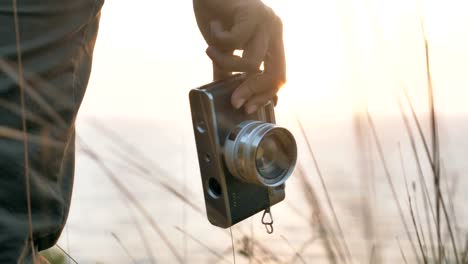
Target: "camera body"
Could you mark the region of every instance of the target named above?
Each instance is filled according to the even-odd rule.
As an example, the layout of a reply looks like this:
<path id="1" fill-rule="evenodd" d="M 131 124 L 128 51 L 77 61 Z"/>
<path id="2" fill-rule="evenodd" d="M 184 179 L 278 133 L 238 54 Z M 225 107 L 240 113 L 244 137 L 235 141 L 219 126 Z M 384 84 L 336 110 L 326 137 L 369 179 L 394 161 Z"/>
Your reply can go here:
<path id="1" fill-rule="evenodd" d="M 229 147 L 229 141 L 233 141 L 242 129 L 238 125 L 246 122 L 261 123 L 273 126 L 275 122 L 274 107 L 272 101 L 251 115 L 246 114 L 243 109 L 235 109 L 231 104 L 231 96 L 233 92 L 246 78 L 244 74 L 239 74 L 222 81 L 214 82 L 196 89 L 191 90 L 189 96 L 195 137 L 207 214 L 209 221 L 214 225 L 224 228 L 229 227 L 285 199 L 285 189 L 284 180 L 265 185 L 253 178 L 249 180 L 234 174 L 231 172 L 247 164 L 244 159 L 231 158 L 229 163 L 226 156 L 237 148 Z M 290 155 L 297 155 L 294 142 L 294 152 Z M 255 149 L 252 155 L 259 155 Z M 253 172 L 244 175 L 252 175 L 257 173 Z"/>

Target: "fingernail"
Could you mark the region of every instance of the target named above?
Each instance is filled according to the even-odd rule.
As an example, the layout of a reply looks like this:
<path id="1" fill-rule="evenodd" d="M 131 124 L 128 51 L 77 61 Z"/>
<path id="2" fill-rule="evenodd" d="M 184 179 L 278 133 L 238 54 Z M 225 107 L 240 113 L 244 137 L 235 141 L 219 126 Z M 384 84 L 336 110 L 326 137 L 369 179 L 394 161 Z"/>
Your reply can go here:
<path id="1" fill-rule="evenodd" d="M 243 98 L 238 98 L 240 99 L 235 99 L 233 103 L 234 108 L 237 109 L 238 109 L 245 103 L 245 99 Z"/>
<path id="2" fill-rule="evenodd" d="M 251 114 L 255 112 L 257 110 L 257 106 L 255 105 L 250 105 L 252 106 L 248 106 L 246 109 L 247 114 Z"/>

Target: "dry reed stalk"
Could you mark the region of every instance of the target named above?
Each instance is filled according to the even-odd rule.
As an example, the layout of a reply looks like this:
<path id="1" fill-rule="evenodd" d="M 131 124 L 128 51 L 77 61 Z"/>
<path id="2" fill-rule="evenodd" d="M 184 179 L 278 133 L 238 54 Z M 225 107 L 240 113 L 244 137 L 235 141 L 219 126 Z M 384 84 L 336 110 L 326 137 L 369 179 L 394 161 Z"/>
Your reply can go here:
<path id="1" fill-rule="evenodd" d="M 335 253 L 332 246 L 332 242 L 330 240 L 334 241 L 337 239 L 333 239 L 334 236 L 332 232 L 330 232 L 331 228 L 328 226 L 328 222 L 321 206 L 318 201 L 319 201 L 314 189 L 309 181 L 306 177 L 303 169 L 299 164 L 296 169 L 296 172 L 300 178 L 302 184 L 301 185 L 303 189 L 305 197 L 311 209 L 313 216 L 312 218 L 316 220 L 318 225 L 320 235 L 324 250 L 327 255 L 327 259 L 332 263 L 338 263 L 336 257 Z"/>
<path id="2" fill-rule="evenodd" d="M 426 264 L 428 263 L 427 257 L 420 237 L 418 226 L 415 219 L 413 207 L 412 206 L 411 197 L 408 197 L 408 200 L 410 208 L 410 213 L 413 225 L 414 228 L 416 233 L 418 244 L 420 248 L 421 254 L 423 258 L 423 262 Z"/>
<path id="3" fill-rule="evenodd" d="M 305 139 L 308 149 L 310 155 L 313 160 L 315 170 L 320 179 L 321 185 L 324 191 L 327 203 L 333 215 L 334 223 L 338 229 L 339 235 L 343 244 L 343 246 L 340 242 L 340 240 L 336 239 L 334 232 L 331 229 L 330 232 L 334 241 L 339 257 L 346 263 L 348 263 L 348 260 L 352 263 L 353 261 L 349 248 L 347 244 L 339 221 L 334 207 L 329 194 L 328 189 L 326 185 L 317 160 L 315 155 L 312 149 L 311 144 L 305 132 L 305 130 L 300 120 L 297 117 L 297 121 L 304 139 Z M 346 256 L 349 258 L 347 260 L 342 252 L 342 247 L 344 247 Z"/>
<path id="4" fill-rule="evenodd" d="M 312 237 L 305 241 L 299 248 L 299 250 L 297 250 L 298 255 L 295 254 L 290 261 L 289 261 L 286 263 L 293 264 L 294 264 L 301 255 L 302 257 L 303 252 L 307 249 L 307 247 L 313 244 L 318 238 L 317 236 L 312 236 Z"/>
<path id="5" fill-rule="evenodd" d="M 367 243 L 367 249 L 371 251 L 369 254 L 369 259 L 372 260 L 375 258 L 380 260 L 380 254 L 375 249 L 376 234 L 374 217 L 373 212 L 373 204 L 376 199 L 375 194 L 375 185 L 372 184 L 373 176 L 372 178 L 373 169 L 371 159 L 371 140 L 368 136 L 366 127 L 364 124 L 365 120 L 362 120 L 362 115 L 357 111 L 353 111 L 353 117 L 354 133 L 356 138 L 358 150 L 357 156 L 357 160 L 360 176 L 359 178 L 361 187 L 361 212 L 363 221 L 362 222 L 364 236 Z M 371 188 L 373 192 L 371 195 Z"/>
<path id="6" fill-rule="evenodd" d="M 454 198 L 456 194 L 458 183 L 458 177 L 454 179 L 450 187 L 448 181 L 448 177 L 442 158 L 441 160 L 441 179 L 445 179 L 445 190 L 447 195 L 446 195 L 448 202 L 450 218 L 455 229 L 458 227 L 458 223 L 454 204 Z M 461 238 L 461 236 L 455 237 L 455 238 L 460 245 L 462 245 Z M 450 243 L 450 242 L 446 240 L 450 239 L 450 237 L 451 236 L 446 236 L 443 243 Z M 462 235 L 461 231 L 458 235 Z"/>
<path id="7" fill-rule="evenodd" d="M 58 127 L 63 128 L 67 128 L 65 120 L 47 103 L 48 102 L 25 81 L 23 84 L 24 91 L 33 101 L 39 105 Z M 16 72 L 12 63 L 0 58 L 0 69 L 10 77 L 18 82 L 23 79 Z M 268 255 L 270 259 L 276 262 L 280 262 L 278 257 L 274 253 L 267 249 L 258 241 L 254 240 L 261 251 Z M 2 128 L 1 131 L 4 135 L 23 140 L 29 136 L 19 136 L 17 132 L 7 128 Z M 170 175 L 143 155 L 140 155 L 140 158 L 144 159 L 145 162 L 151 164 L 153 168 L 164 175 Z M 51 87 L 49 83 L 33 73 L 24 73 L 34 79 L 35 82 L 40 82 Z M 174 189 L 168 188 L 169 186 L 161 182 L 164 188 L 180 198 L 184 198 L 184 195 L 179 193 Z M 138 155 L 137 149 L 123 141 L 124 149 L 130 150 L 134 151 L 135 149 Z M 85 141 L 77 135 L 76 136 L 77 142 L 85 146 Z M 187 203 L 196 211 L 203 214 L 199 208 L 193 204 Z M 98 157 L 90 148 L 86 148 L 88 156 L 91 152 L 93 156 Z M 144 166 L 136 166 L 142 171 L 149 172 Z M 40 141 L 33 136 L 32 139 L 28 139 L 27 141 L 36 142 Z M 22 110 L 22 113 L 28 114 L 27 110 Z M 100 165 L 104 165 L 104 164 L 100 159 Z M 153 229 L 155 222 L 151 221 L 149 223 L 153 222 Z M 117 144 L 121 146 L 123 145 Z"/>
<path id="8" fill-rule="evenodd" d="M 145 218 L 153 229 L 160 237 L 169 249 L 173 255 L 179 263 L 183 263 L 182 258 L 177 251 L 165 234 L 161 228 L 146 209 L 127 188 L 116 176 L 107 166 L 96 153 L 82 142 L 81 143 L 84 153 L 88 155 L 101 169 L 105 174 L 111 181 L 116 188 L 126 197 Z"/>
<path id="9" fill-rule="evenodd" d="M 215 250 L 211 248 L 200 240 L 186 231 L 179 227 L 175 226 L 175 229 L 184 234 L 192 240 L 204 248 L 213 255 L 219 260 L 221 260 L 224 262 L 229 263 L 233 263 L 228 260 L 221 254 L 220 254 Z"/>
<path id="10" fill-rule="evenodd" d="M 431 73 L 430 68 L 430 59 L 429 54 L 428 43 L 423 26 L 422 21 L 421 22 L 421 29 L 423 36 L 424 42 L 424 46 L 426 62 L 426 72 L 428 84 L 428 91 L 429 107 L 430 121 L 432 149 L 432 163 L 433 169 L 434 183 L 434 187 L 437 191 L 435 192 L 436 214 L 436 225 L 438 248 L 438 263 L 441 263 L 442 259 L 442 247 L 441 234 L 440 211 L 440 204 L 441 200 L 440 193 L 440 164 L 439 141 L 437 123 L 435 113 L 434 98 Z"/>
<path id="11" fill-rule="evenodd" d="M 308 222 L 310 221 L 309 217 L 308 217 L 299 209 L 293 204 L 290 201 L 286 200 L 284 201 L 283 201 L 286 205 L 289 208 L 299 217 L 303 219 L 304 221 Z"/>
<path id="12" fill-rule="evenodd" d="M 465 243 L 465 247 L 461 255 L 461 263 L 464 264 L 468 264 L 468 234 L 466 237 Z"/>
<path id="13" fill-rule="evenodd" d="M 94 121 L 94 126 L 107 136 L 115 146 L 119 147 L 121 150 L 112 151 L 113 153 L 119 155 L 121 159 L 121 161 L 126 163 L 139 172 L 140 174 L 149 176 L 153 175 L 150 168 L 146 167 L 145 163 L 140 161 L 143 160 L 157 168 L 156 170 L 166 176 L 166 178 L 174 178 L 169 176 L 168 177 L 169 173 L 163 170 L 157 165 L 156 165 L 151 161 L 136 148 L 125 140 L 116 133 L 104 127 L 95 120 Z M 197 212 L 204 217 L 205 215 L 204 211 L 190 200 L 187 196 L 187 194 L 184 194 L 175 189 L 172 185 L 166 183 L 159 179 L 155 177 L 148 177 L 144 179 L 154 184 L 160 185 L 161 186 Z M 268 255 L 275 261 L 279 261 L 277 256 L 270 251 L 269 251 Z M 137 155 L 138 159 L 132 156 L 127 153 L 132 153 Z M 224 232 L 230 236 L 232 241 L 232 234 Z"/>
<path id="14" fill-rule="evenodd" d="M 157 186 L 161 187 L 180 200 L 191 208 L 196 212 L 203 216 L 205 215 L 205 212 L 197 205 L 193 202 L 185 195 L 172 186 L 171 184 L 167 183 L 156 177 L 147 177 L 155 175 L 151 171 L 151 169 L 147 168 L 137 160 L 128 155 L 121 151 L 114 151 L 113 153 L 120 158 L 120 161 L 128 165 L 130 169 L 131 169 L 142 179 Z"/>
<path id="15" fill-rule="evenodd" d="M 272 261 L 275 263 L 281 263 L 285 262 L 281 260 L 277 255 L 267 248 L 257 239 L 252 239 L 252 241 L 253 245 L 257 247 L 259 252 L 268 258 L 268 260 Z"/>
<path id="16" fill-rule="evenodd" d="M 26 109 L 24 109 L 25 117 L 28 122 L 31 122 L 45 126 L 51 126 L 51 123 L 40 116 Z M 0 107 L 1 107 L 7 110 L 20 116 L 22 115 L 22 108 L 17 105 L 9 101 L 0 98 Z"/>
<path id="17" fill-rule="evenodd" d="M 422 246 L 424 250 L 426 257 L 429 258 L 428 253 L 426 240 L 423 229 L 421 218 L 419 212 L 418 204 L 417 199 L 414 199 L 414 211 L 416 218 L 416 224 L 417 222 L 416 228 L 419 228 L 419 231 L 422 243 Z M 416 190 L 416 185 L 413 186 L 414 197 L 418 196 L 417 195 Z"/>
<path id="18" fill-rule="evenodd" d="M 400 241 L 398 237 L 396 237 L 396 238 L 400 252 L 400 253 L 405 264 L 408 264 L 408 262 L 405 256 L 403 249 L 402 249 Z"/>
<path id="19" fill-rule="evenodd" d="M 78 262 L 67 252 L 58 244 L 56 244 L 57 248 L 59 248 L 59 250 L 63 252 L 68 258 L 68 259 L 73 261 L 76 264 L 78 264 Z"/>
<path id="20" fill-rule="evenodd" d="M 133 212 L 131 207 L 129 206 L 128 201 L 124 196 L 124 203 L 131 218 L 133 223 L 135 226 L 138 232 L 141 239 L 147 255 L 151 264 L 155 264 L 156 260 L 150 246 L 148 241 L 147 240 L 144 232 L 142 227 L 137 218 Z"/>
<path id="21" fill-rule="evenodd" d="M 17 58 L 17 66 L 18 75 L 17 82 L 20 92 L 21 118 L 23 138 L 24 168 L 24 175 L 26 191 L 27 212 L 28 230 L 28 242 L 30 247 L 33 263 L 36 263 L 36 258 L 33 234 L 32 212 L 31 203 L 29 163 L 28 137 L 27 126 L 25 100 L 25 82 L 23 72 L 22 57 L 21 46 L 21 42 L 19 28 L 19 19 L 17 7 L 17 0 L 12 0 L 13 13 L 14 19 L 15 35 L 15 39 Z"/>
<path id="22" fill-rule="evenodd" d="M 232 227 L 229 228 L 229 229 L 231 241 L 231 245 L 232 251 L 233 260 L 234 264 L 236 263 L 236 255 L 234 241 L 234 237 L 232 231 Z"/>
<path id="23" fill-rule="evenodd" d="M 376 262 L 377 256 L 375 243 L 371 248 L 371 253 L 369 259 L 369 264 L 373 264 L 381 262 L 379 261 Z"/>
<path id="24" fill-rule="evenodd" d="M 428 232 L 429 238 L 431 245 L 431 252 L 435 261 L 437 258 L 438 254 L 436 254 L 432 235 L 431 218 L 435 224 L 436 222 L 436 217 L 434 212 L 433 205 L 429 196 L 429 192 L 424 176 L 421 164 L 417 150 L 415 141 L 414 136 L 407 117 L 404 111 L 402 106 L 401 101 L 398 101 L 401 116 L 404 123 L 405 129 L 409 138 L 412 151 L 414 157 L 416 162 L 419 181 L 422 189 L 422 198 L 424 203 L 425 209 Z M 419 120 L 418 120 L 414 109 L 410 103 L 411 107 L 411 111 L 419 132 L 419 134 L 422 139 L 426 151 L 428 151 L 426 141 L 422 132 Z M 411 102 L 408 96 L 407 98 L 408 102 Z M 432 218 L 428 216 L 429 212 Z M 431 155 L 428 155 L 429 160 Z"/>
<path id="25" fill-rule="evenodd" d="M 129 251 L 125 246 L 118 236 L 113 232 L 111 232 L 111 236 L 116 240 L 119 245 L 132 262 L 132 263 L 136 264 L 137 263 L 134 257 L 132 256 L 131 255 Z"/>
<path id="26" fill-rule="evenodd" d="M 302 256 L 292 245 L 283 235 L 280 235 L 280 236 L 282 239 L 294 253 L 295 258 L 299 259 L 303 264 L 307 264 L 306 263 L 303 257 Z"/>
<path id="27" fill-rule="evenodd" d="M 124 157 L 124 160 L 129 160 L 132 165 L 139 169 L 143 173 L 149 176 L 153 176 L 162 175 L 163 178 L 170 179 L 171 184 L 183 186 L 183 184 L 176 181 L 171 173 L 164 169 L 158 164 L 152 160 L 151 160 L 145 155 L 137 148 L 123 137 L 114 131 L 113 131 L 99 123 L 97 119 L 92 119 L 91 123 L 95 129 L 96 129 L 108 139 L 116 149 L 120 149 L 119 153 Z M 156 174 L 151 172 L 156 171 Z M 192 196 L 192 193 L 187 193 Z M 186 191 L 188 192 L 188 188 Z"/>
<path id="28" fill-rule="evenodd" d="M 402 153 L 401 149 L 401 145 L 402 144 L 398 143 L 399 152 L 400 160 L 400 166 L 401 166 L 404 179 L 406 194 L 408 201 L 408 205 L 409 207 L 410 196 L 411 198 L 408 185 L 407 175 Z M 413 241 L 410 241 L 413 246 L 414 247 Z M 414 252 L 416 257 L 418 257 L 417 256 L 416 252 Z M 400 248 L 401 251 L 401 247 L 400 244 L 399 244 Z M 400 243 L 399 241 L 397 242 Z M 403 252 L 402 253 L 403 255 Z"/>
<path id="29" fill-rule="evenodd" d="M 183 133 L 182 134 L 182 138 L 181 147 L 182 147 L 184 151 L 182 153 L 182 162 L 181 166 L 183 169 L 183 179 L 181 191 L 180 191 L 184 197 L 188 197 L 189 195 L 189 191 L 187 187 L 188 183 L 187 172 L 187 164 L 186 160 L 187 154 L 185 146 L 186 145 L 185 141 L 185 137 Z M 183 234 L 182 236 L 183 250 L 183 256 L 184 262 L 187 262 L 188 254 L 188 238 L 187 234 Z M 187 229 L 188 216 L 187 215 L 187 208 L 186 204 L 182 203 L 182 227 L 183 229 Z"/>
<path id="30" fill-rule="evenodd" d="M 163 182 L 155 177 L 149 177 L 145 179 L 153 183 L 161 186 L 193 209 L 201 215 L 204 216 L 204 212 L 196 205 L 181 193 L 171 186 Z M 144 164 L 138 161 L 133 157 L 132 157 L 125 153 L 129 152 L 120 151 L 116 152 L 114 150 L 114 154 L 120 155 L 121 161 L 131 165 L 131 167 L 142 174 L 147 175 L 151 175 L 151 169 L 147 168 Z M 118 145 L 124 150 L 131 150 L 130 154 L 131 153 L 136 153 L 142 156 L 142 160 L 149 162 L 151 162 L 135 148 L 122 139 L 115 133 L 107 133 L 104 135 L 111 135 L 114 143 Z M 272 252 L 268 250 L 263 246 L 258 241 L 254 240 L 259 248 L 275 262 L 279 262 L 279 258 Z M 120 140 L 118 141 L 124 145 L 120 145 L 116 143 L 116 140 Z M 102 127 L 101 126 L 101 131 L 109 131 Z M 229 236 L 229 233 L 223 232 L 224 233 Z M 154 165 L 153 161 L 151 164 Z M 83 143 L 83 141 L 79 141 Z"/>
<path id="31" fill-rule="evenodd" d="M 45 137 L 27 133 L 26 138 L 24 133 L 20 130 L 12 129 L 8 127 L 2 126 L 0 126 L 0 137 L 13 139 L 19 141 L 26 141 L 30 143 L 41 145 L 49 147 L 59 148 L 59 149 L 64 147 L 63 143 L 50 138 Z"/>
<path id="32" fill-rule="evenodd" d="M 268 263 L 285 263 L 279 257 L 270 250 L 264 246 L 261 242 L 255 239 L 253 239 L 247 236 L 243 235 L 243 236 L 242 240 L 247 239 L 249 239 L 248 244 L 250 244 L 250 248 L 256 248 L 255 252 L 258 252 L 259 254 L 252 255 L 248 255 L 252 252 L 247 252 L 242 249 L 241 249 L 237 251 L 242 253 L 240 254 L 249 258 L 249 262 L 253 262 L 261 264 L 263 264 L 265 260 Z M 232 246 L 229 246 L 224 252 L 223 250 L 223 255 L 230 254 L 232 254 Z M 262 259 L 259 258 L 261 257 Z"/>
<path id="33" fill-rule="evenodd" d="M 383 153 L 383 150 L 373 121 L 371 115 L 367 110 L 367 118 L 375 143 L 379 157 L 383 166 L 386 178 L 391 190 L 393 198 L 398 210 L 400 219 L 402 223 L 409 241 L 410 241 L 415 256 L 417 256 L 417 252 L 412 239 L 408 226 L 404 217 L 403 211 L 396 192 L 390 172 L 387 165 L 387 162 Z"/>
<path id="34" fill-rule="evenodd" d="M 21 81 L 21 85 L 24 90 L 24 94 L 27 95 L 45 111 L 51 118 L 54 122 L 54 125 L 58 125 L 59 127 L 66 128 L 67 126 L 65 121 L 50 105 L 30 84 L 26 82 L 22 76 L 22 71 L 21 73 L 17 73 L 12 63 L 4 59 L 0 58 L 0 68 L 6 75 L 14 80 L 18 83 Z M 18 62 L 17 66 L 22 67 Z M 24 106 L 21 106 L 21 109 L 25 109 Z"/>
<path id="35" fill-rule="evenodd" d="M 448 232 L 451 240 L 452 247 L 456 261 L 456 263 L 460 263 L 459 260 L 459 256 L 450 220 L 445 203 L 444 197 L 442 195 L 441 191 L 440 187 L 433 190 L 439 194 L 437 196 L 440 201 L 441 208 L 446 220 Z M 415 144 L 413 135 L 409 126 L 409 123 L 404 113 L 403 108 L 400 101 L 399 102 L 401 115 L 402 115 L 409 138 L 411 142 L 411 145 L 418 169 L 423 184 L 425 185 L 425 181 L 423 180 L 422 171 L 422 167 L 420 163 Z M 430 167 L 434 176 L 436 174 L 435 169 L 436 169 L 434 165 Z M 425 149 L 427 157 L 430 159 L 430 155 L 427 148 Z M 412 109 L 413 107 L 411 101 L 412 100 L 408 100 L 408 103 Z M 441 259 L 441 256 L 438 254 L 437 262 Z M 434 222 L 437 223 L 437 219 L 436 216 Z M 442 249 L 438 249 L 438 253 L 440 253 Z M 436 223 L 436 228 L 440 228 L 437 225 Z M 428 189 L 424 185 L 423 188 Z M 418 120 L 414 122 L 419 122 Z M 432 205 L 429 207 L 432 208 Z M 434 214 L 434 212 L 431 213 Z"/>

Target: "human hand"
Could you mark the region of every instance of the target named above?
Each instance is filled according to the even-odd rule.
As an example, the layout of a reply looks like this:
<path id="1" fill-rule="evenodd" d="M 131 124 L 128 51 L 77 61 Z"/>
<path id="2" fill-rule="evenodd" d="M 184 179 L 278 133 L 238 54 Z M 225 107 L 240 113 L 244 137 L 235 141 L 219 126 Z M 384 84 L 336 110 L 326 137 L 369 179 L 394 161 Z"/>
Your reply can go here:
<path id="1" fill-rule="evenodd" d="M 217 80 L 225 78 L 235 72 L 247 72 L 248 78 L 232 93 L 231 102 L 236 109 L 243 107 L 248 114 L 253 113 L 274 97 L 286 80 L 286 69 L 283 39 L 283 27 L 280 18 L 268 7 L 259 0 L 193 0 L 195 14 L 199 28 L 208 45 L 207 54 L 213 62 L 213 79 Z M 234 50 L 243 50 L 242 57 L 233 55 Z M 264 71 L 260 72 L 260 65 L 264 61 Z"/>

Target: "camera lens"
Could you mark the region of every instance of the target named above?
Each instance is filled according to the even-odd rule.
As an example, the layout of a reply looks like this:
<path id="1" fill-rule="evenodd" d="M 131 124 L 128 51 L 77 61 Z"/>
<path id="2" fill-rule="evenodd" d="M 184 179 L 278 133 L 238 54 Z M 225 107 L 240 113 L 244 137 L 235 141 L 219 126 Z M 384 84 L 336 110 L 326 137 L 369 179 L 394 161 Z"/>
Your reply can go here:
<path id="1" fill-rule="evenodd" d="M 281 175 L 288 171 L 287 170 L 292 162 L 288 156 L 287 149 L 282 145 L 283 143 L 276 134 L 270 133 L 262 140 L 257 150 L 256 155 L 256 166 L 259 173 L 262 177 L 269 179 L 274 179 L 277 175 Z"/>
<path id="2" fill-rule="evenodd" d="M 293 171 L 296 162 L 297 154 L 297 149 L 295 140 L 291 133 L 287 130 L 270 123 L 266 123 L 257 121 L 247 121 L 240 124 L 231 131 L 226 140 L 224 148 L 224 155 L 227 166 L 232 175 L 245 181 L 271 187 L 277 186 L 283 184 Z"/>

